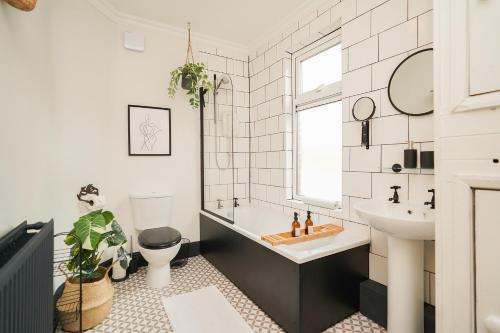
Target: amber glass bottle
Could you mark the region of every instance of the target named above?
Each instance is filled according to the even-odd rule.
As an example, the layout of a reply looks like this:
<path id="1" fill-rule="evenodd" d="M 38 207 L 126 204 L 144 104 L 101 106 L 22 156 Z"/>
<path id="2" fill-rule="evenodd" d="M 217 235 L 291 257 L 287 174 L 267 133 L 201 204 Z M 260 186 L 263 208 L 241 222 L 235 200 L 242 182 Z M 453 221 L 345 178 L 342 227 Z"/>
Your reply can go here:
<path id="1" fill-rule="evenodd" d="M 297 237 L 301 235 L 300 226 L 300 224 L 298 220 L 298 214 L 296 211 L 294 214 L 294 219 L 292 223 L 292 235 L 293 237 Z"/>
<path id="2" fill-rule="evenodd" d="M 313 221 L 311 219 L 311 212 L 309 211 L 307 211 L 307 218 L 305 222 L 305 233 L 308 234 L 313 234 L 314 232 L 313 225 Z"/>

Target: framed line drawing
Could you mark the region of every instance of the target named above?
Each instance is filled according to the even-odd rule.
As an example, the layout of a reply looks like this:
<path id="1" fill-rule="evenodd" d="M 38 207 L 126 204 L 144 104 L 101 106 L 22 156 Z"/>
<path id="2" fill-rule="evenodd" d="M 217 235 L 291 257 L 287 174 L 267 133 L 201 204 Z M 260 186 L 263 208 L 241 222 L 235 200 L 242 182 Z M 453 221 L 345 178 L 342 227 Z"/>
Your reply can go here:
<path id="1" fill-rule="evenodd" d="M 171 112 L 170 108 L 153 107 L 137 105 L 128 105 L 128 146 L 129 156 L 171 156 Z"/>

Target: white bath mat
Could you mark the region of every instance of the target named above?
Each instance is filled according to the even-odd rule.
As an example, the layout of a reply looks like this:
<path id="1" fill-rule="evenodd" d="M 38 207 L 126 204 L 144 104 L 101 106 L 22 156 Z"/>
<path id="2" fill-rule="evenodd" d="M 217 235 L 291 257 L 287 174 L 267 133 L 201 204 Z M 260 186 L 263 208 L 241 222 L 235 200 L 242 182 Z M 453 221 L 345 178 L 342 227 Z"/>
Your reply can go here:
<path id="1" fill-rule="evenodd" d="M 211 286 L 187 293 L 170 297 L 162 297 L 162 301 L 173 329 L 175 333 L 254 333 L 248 325 L 215 286 Z"/>

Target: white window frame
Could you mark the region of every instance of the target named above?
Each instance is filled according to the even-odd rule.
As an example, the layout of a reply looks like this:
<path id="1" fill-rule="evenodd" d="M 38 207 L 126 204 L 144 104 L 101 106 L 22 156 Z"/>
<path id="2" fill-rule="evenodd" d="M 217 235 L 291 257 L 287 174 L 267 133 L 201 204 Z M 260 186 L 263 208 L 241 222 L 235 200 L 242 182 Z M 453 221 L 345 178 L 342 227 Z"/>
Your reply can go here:
<path id="1" fill-rule="evenodd" d="M 297 146 L 298 133 L 297 129 L 298 123 L 298 112 L 322 105 L 338 102 L 342 100 L 342 80 L 328 85 L 322 85 L 314 90 L 302 94 L 301 79 L 301 62 L 341 43 L 340 28 L 330 34 L 319 39 L 307 46 L 297 51 L 292 54 L 292 83 L 293 105 L 293 184 L 292 199 L 322 207 L 334 209 L 340 209 L 342 201 L 326 201 L 301 195 L 297 192 L 298 182 L 298 169 Z"/>
<path id="2" fill-rule="evenodd" d="M 315 101 L 334 96 L 341 95 L 342 89 L 342 80 L 328 85 L 320 85 L 314 90 L 303 93 L 301 85 L 301 68 L 300 63 L 320 53 L 341 43 L 340 32 L 340 28 L 328 35 L 293 53 L 292 58 L 292 76 L 294 79 L 292 86 L 295 107 L 300 107 L 304 104 L 308 104 Z"/>

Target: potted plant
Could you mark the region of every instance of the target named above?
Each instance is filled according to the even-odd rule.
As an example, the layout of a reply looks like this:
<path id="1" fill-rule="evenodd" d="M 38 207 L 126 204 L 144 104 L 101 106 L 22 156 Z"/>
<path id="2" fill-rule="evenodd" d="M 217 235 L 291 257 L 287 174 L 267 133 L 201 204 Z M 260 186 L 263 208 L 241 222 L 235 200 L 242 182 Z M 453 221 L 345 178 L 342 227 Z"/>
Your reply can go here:
<path id="1" fill-rule="evenodd" d="M 212 90 L 212 84 L 208 81 L 208 77 L 205 71 L 205 65 L 202 63 L 187 63 L 183 66 L 181 66 L 171 72 L 171 77 L 170 84 L 168 91 L 169 96 L 173 98 L 175 96 L 180 78 L 182 88 L 186 90 L 189 97 L 189 101 L 193 109 L 198 109 L 200 100 L 199 89 L 201 87 L 208 90 Z"/>
<path id="2" fill-rule="evenodd" d="M 207 76 L 205 65 L 202 63 L 195 63 L 191 45 L 190 24 L 188 22 L 188 47 L 185 65 L 179 67 L 172 71 L 171 72 L 171 78 L 168 93 L 171 98 L 175 96 L 180 79 L 181 81 L 181 87 L 186 90 L 189 97 L 189 101 L 193 109 L 198 109 L 200 100 L 199 91 L 200 87 L 208 90 L 212 90 L 212 85 Z"/>
<path id="3" fill-rule="evenodd" d="M 129 258 L 122 245 L 126 242 L 126 237 L 120 226 L 115 220 L 111 212 L 99 209 L 81 217 L 74 223 L 74 227 L 65 239 L 65 243 L 70 247 L 70 259 L 66 266 L 71 275 L 67 276 L 63 293 L 56 305 L 64 331 L 75 332 L 79 330 L 79 320 L 64 320 L 69 316 L 74 316 L 74 308 L 67 308 L 68 300 L 73 299 L 79 290 L 79 283 L 82 282 L 83 296 L 82 312 L 83 330 L 91 328 L 102 322 L 110 314 L 114 290 L 108 275 L 109 268 L 100 266 L 101 258 L 105 250 L 112 247 L 117 247 L 117 260 L 125 270 L 128 266 Z"/>

